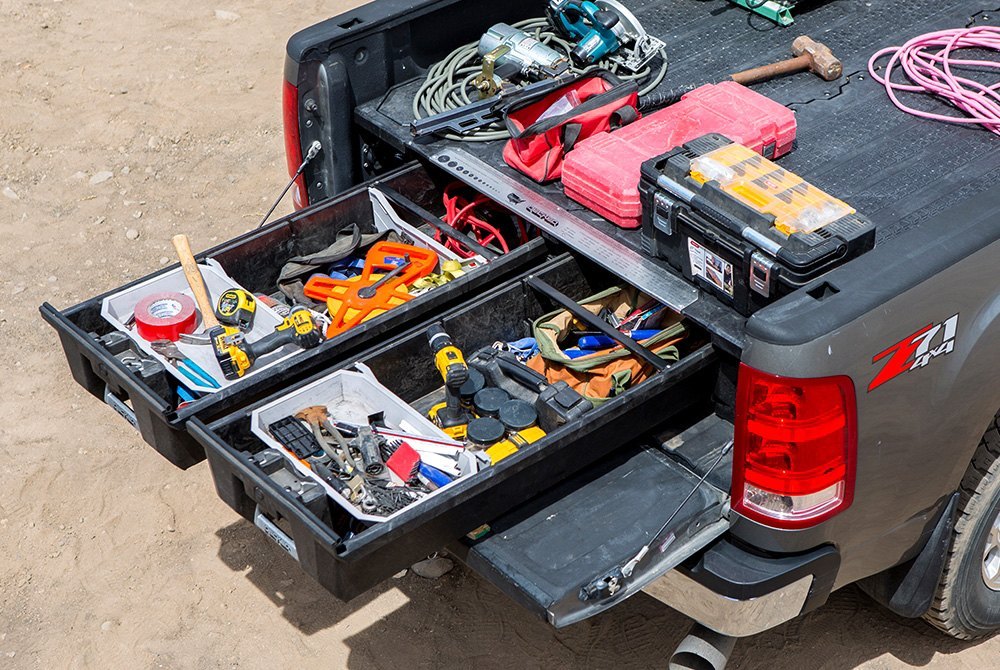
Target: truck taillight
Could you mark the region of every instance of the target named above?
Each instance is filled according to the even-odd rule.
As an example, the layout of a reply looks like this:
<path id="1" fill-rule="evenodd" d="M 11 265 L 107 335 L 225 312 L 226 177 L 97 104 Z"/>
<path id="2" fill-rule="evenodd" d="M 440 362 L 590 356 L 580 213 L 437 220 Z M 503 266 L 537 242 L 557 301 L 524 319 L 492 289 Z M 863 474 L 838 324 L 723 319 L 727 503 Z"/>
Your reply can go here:
<path id="1" fill-rule="evenodd" d="M 282 102 L 283 106 L 283 121 L 286 159 L 290 178 L 294 176 L 303 160 L 303 153 L 300 140 L 299 125 L 298 88 L 286 80 L 283 86 Z M 309 204 L 304 176 L 299 175 L 292 190 L 295 209 L 301 209 Z"/>
<path id="2" fill-rule="evenodd" d="M 857 411 L 854 386 L 850 378 L 845 376 L 800 379 L 775 376 L 741 364 L 737 389 L 732 508 L 741 515 L 772 527 L 792 529 L 812 526 L 848 508 L 853 500 L 857 446 Z"/>

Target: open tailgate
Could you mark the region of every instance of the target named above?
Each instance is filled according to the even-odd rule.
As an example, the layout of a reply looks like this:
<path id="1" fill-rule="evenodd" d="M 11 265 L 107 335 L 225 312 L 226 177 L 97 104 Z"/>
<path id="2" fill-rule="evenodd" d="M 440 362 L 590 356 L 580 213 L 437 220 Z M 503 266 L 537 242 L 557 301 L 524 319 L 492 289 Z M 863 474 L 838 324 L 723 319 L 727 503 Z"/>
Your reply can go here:
<path id="1" fill-rule="evenodd" d="M 628 597 L 708 545 L 729 527 L 728 482 L 731 470 L 732 424 L 711 415 L 661 444 L 628 447 L 495 522 L 490 535 L 461 549 L 465 562 L 515 600 L 559 628 L 594 615 Z M 650 549 L 629 576 L 621 571 L 648 542 Z M 717 461 L 719 465 L 699 484 L 706 472 Z M 658 533 L 672 514 L 669 525 Z"/>

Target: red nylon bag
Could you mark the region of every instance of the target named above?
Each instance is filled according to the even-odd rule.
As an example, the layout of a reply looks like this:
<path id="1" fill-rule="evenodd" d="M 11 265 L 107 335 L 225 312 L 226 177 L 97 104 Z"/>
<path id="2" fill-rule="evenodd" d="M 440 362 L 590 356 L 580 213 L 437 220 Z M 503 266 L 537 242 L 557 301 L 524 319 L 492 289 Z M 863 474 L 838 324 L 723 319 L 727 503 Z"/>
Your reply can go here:
<path id="1" fill-rule="evenodd" d="M 640 118 L 637 85 L 632 81 L 622 81 L 610 73 L 599 72 L 584 75 L 539 99 L 522 103 L 508 110 L 505 122 L 511 138 L 504 147 L 503 156 L 506 163 L 539 183 L 543 183 L 557 179 L 561 176 L 564 157 L 578 142 L 590 136 L 626 125 Z"/>

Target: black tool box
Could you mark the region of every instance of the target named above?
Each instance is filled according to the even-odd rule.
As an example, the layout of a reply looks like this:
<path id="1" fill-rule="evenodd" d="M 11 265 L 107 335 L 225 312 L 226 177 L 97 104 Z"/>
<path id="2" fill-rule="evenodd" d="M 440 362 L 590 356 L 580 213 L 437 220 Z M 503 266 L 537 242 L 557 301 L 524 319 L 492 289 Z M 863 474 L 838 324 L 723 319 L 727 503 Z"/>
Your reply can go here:
<path id="1" fill-rule="evenodd" d="M 549 252 L 544 242 L 538 237 L 466 275 L 326 341 L 314 349 L 297 352 L 288 364 L 274 366 L 177 409 L 168 375 L 161 367 L 150 374 L 144 369 L 132 369 L 123 362 L 118 333 L 100 314 L 104 297 L 176 269 L 174 265 L 61 311 L 47 302 L 40 309 L 43 318 L 57 331 L 74 379 L 90 393 L 108 403 L 138 430 L 146 442 L 172 463 L 184 469 L 204 460 L 204 451 L 185 430 L 185 424 L 192 416 L 210 420 L 231 412 L 285 385 L 333 365 L 370 344 L 401 330 L 406 325 L 457 303 L 464 296 L 501 282 L 541 261 Z M 372 224 L 373 213 L 367 189 L 370 185 L 388 187 L 396 200 L 407 200 L 416 206 L 409 209 L 436 210 L 440 204 L 440 176 L 412 163 L 373 182 L 299 212 L 197 255 L 198 259 L 215 259 L 240 285 L 254 292 L 273 293 L 281 265 L 290 257 L 317 252 L 332 243 L 341 229 L 355 222 L 363 228 Z M 100 338 L 112 334 L 112 341 Z M 420 224 L 411 216 L 411 224 Z"/>
<path id="2" fill-rule="evenodd" d="M 358 361 L 369 368 L 384 386 L 411 405 L 442 387 L 441 376 L 434 366 L 424 323 L 390 341 L 384 341 L 353 359 L 238 412 L 210 424 L 194 417 L 188 429 L 204 445 L 219 496 L 236 511 L 256 524 L 302 564 L 303 569 L 337 597 L 350 598 L 516 506 L 532 498 L 684 410 L 710 396 L 718 372 L 717 355 L 705 332 L 692 325 L 680 359 L 637 385 L 483 471 L 452 483 L 440 495 L 403 510 L 395 518 L 363 528 L 326 521 L 314 498 L 305 499 L 271 479 L 253 458 L 268 446 L 252 433 L 251 412 Z M 583 259 L 566 254 L 436 318 L 465 352 L 530 335 L 531 321 L 551 311 L 620 283 L 620 278 Z"/>
<path id="3" fill-rule="evenodd" d="M 640 190 L 643 208 L 642 239 L 647 253 L 666 260 L 686 277 L 746 315 L 809 283 L 825 273 L 874 247 L 876 230 L 873 222 L 852 211 L 810 232 L 782 232 L 776 228 L 774 215 L 764 213 L 726 192 L 715 179 L 701 182 L 692 177 L 692 161 L 734 143 L 719 134 L 709 134 L 643 163 Z M 796 181 L 796 186 L 777 195 L 789 200 L 805 189 L 818 190 L 804 182 Z M 761 174 L 760 181 L 787 179 L 790 173 L 774 165 L 774 172 Z M 771 169 L 769 162 L 755 155 L 747 161 L 766 165 Z"/>

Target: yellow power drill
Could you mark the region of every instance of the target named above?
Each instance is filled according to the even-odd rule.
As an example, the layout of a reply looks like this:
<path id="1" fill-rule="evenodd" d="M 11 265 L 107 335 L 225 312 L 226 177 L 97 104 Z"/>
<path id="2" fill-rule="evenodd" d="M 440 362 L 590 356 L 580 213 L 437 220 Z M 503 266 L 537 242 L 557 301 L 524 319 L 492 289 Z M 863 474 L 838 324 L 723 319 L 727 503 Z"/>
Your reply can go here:
<path id="1" fill-rule="evenodd" d="M 446 401 L 433 407 L 429 413 L 429 418 L 453 439 L 465 440 L 470 415 L 461 407 L 460 389 L 469 377 L 469 370 L 462 353 L 453 343 L 449 335 L 440 324 L 432 324 L 427 330 L 428 340 L 434 355 L 435 365 L 444 382 Z"/>
<path id="2" fill-rule="evenodd" d="M 240 379 L 260 357 L 272 352 L 287 344 L 294 344 L 304 349 L 309 349 L 319 345 L 324 340 L 316 326 L 309 311 L 301 306 L 295 306 L 284 320 L 272 333 L 253 343 L 246 342 L 245 335 L 238 327 L 221 325 L 211 328 L 209 332 L 215 355 L 226 378 L 232 380 Z"/>

